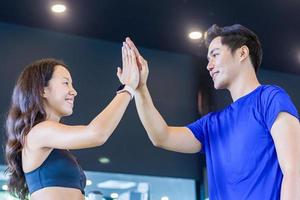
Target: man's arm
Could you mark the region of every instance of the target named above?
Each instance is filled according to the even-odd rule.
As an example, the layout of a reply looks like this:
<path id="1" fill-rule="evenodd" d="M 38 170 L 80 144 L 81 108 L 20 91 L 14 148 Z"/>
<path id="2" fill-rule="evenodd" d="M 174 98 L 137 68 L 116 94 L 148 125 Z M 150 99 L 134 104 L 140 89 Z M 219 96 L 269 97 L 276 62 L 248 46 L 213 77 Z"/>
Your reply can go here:
<path id="1" fill-rule="evenodd" d="M 271 129 L 271 133 L 274 141 L 280 166 L 283 173 L 283 180 L 281 190 L 281 200 L 291 200 L 300 199 L 300 127 L 299 120 L 295 117 L 285 112 L 281 112 L 278 116 Z"/>
<path id="2" fill-rule="evenodd" d="M 137 90 L 135 98 L 136 105 L 139 117 L 143 125 L 146 130 L 149 137 L 153 144 L 158 147 L 173 151 L 185 153 L 195 153 L 201 151 L 201 143 L 197 140 L 189 129 L 185 127 L 174 127 L 168 126 L 163 118 L 155 107 L 153 103 L 149 92 L 146 85 L 144 85 Z"/>
<path id="3" fill-rule="evenodd" d="M 138 86 L 136 90 L 135 100 L 138 114 L 143 125 L 150 139 L 155 146 L 169 150 L 178 152 L 187 153 L 195 153 L 201 150 L 201 143 L 195 138 L 193 134 L 188 128 L 184 127 L 171 127 L 167 125 L 167 124 L 154 105 L 146 84 L 149 72 L 148 65 L 147 61 L 142 57 L 132 41 L 128 38 L 126 38 L 126 42 L 129 46 L 135 53 L 140 73 L 139 72 L 140 77 Z"/>

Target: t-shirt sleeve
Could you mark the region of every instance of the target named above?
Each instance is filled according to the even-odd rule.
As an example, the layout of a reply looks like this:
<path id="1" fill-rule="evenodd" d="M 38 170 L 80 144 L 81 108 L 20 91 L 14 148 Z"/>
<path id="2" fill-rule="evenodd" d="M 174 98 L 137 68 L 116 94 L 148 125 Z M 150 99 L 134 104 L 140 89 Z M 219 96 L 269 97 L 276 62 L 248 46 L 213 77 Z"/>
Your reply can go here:
<path id="1" fill-rule="evenodd" d="M 205 134 L 207 131 L 207 121 L 209 117 L 208 116 L 209 114 L 199 119 L 198 120 L 187 125 L 186 127 L 190 129 L 193 134 L 198 140 L 201 144 L 201 152 L 203 153 L 205 150 Z"/>
<path id="2" fill-rule="evenodd" d="M 263 114 L 264 120 L 269 131 L 271 131 L 271 129 L 280 112 L 286 112 L 294 116 L 299 120 L 299 116 L 296 108 L 288 94 L 281 88 L 276 86 L 272 86 L 264 92 L 263 99 L 262 99 L 264 109 L 264 113 Z"/>

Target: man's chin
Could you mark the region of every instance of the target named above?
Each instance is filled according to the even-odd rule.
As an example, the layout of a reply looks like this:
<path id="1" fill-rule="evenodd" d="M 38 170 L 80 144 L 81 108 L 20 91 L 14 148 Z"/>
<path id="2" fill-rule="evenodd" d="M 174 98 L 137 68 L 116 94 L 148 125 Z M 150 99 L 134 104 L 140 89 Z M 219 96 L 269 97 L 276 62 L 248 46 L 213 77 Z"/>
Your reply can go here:
<path id="1" fill-rule="evenodd" d="M 214 87 L 216 90 L 220 90 L 225 89 L 227 88 L 223 85 L 214 83 Z"/>

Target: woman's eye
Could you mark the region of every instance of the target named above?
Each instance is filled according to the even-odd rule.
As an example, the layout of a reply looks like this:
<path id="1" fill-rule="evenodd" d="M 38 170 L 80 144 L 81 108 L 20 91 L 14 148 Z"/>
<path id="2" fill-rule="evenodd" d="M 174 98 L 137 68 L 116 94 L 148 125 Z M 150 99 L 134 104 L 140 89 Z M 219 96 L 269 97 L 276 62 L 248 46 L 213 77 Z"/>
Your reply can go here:
<path id="1" fill-rule="evenodd" d="M 63 84 L 68 85 L 68 82 L 64 82 Z"/>

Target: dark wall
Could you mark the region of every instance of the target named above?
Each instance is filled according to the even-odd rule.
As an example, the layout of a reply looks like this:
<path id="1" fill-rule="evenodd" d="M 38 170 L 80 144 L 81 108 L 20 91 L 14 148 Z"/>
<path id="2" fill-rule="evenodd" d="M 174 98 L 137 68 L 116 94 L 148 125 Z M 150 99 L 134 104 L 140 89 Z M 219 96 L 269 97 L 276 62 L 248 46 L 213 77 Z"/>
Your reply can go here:
<path id="1" fill-rule="evenodd" d="M 267 70 L 261 70 L 259 74 L 259 78 L 262 84 L 274 84 L 279 86 L 286 90 L 294 103 L 298 111 L 299 114 L 300 110 L 300 94 L 299 90 L 300 82 L 300 77 L 299 75 L 283 73 Z"/>
<path id="2" fill-rule="evenodd" d="M 300 76 L 298 75 L 284 73 L 280 72 L 261 69 L 260 69 L 258 74 L 258 78 L 261 84 L 264 84 L 277 85 L 281 87 L 286 90 L 287 94 L 288 93 L 296 107 L 298 111 L 299 114 L 300 110 L 300 94 L 299 90 L 300 80 Z M 213 90 L 210 92 L 211 96 L 211 110 L 213 111 L 224 108 L 225 106 L 229 105 L 232 101 L 231 97 L 229 92 L 225 90 L 215 91 L 217 90 Z"/>
<path id="3" fill-rule="evenodd" d="M 114 43 L 57 33 L 8 24 L 0 23 L 0 56 L 1 60 L 0 73 L 1 89 L 0 104 L 1 124 L 4 123 L 5 114 L 8 108 L 13 87 L 18 75 L 26 65 L 39 58 L 51 57 L 63 60 L 70 67 L 74 85 L 78 93 L 75 104 L 73 116 L 62 120 L 68 124 L 87 124 L 106 106 L 115 95 L 115 91 L 119 84 L 116 74 L 116 67 L 121 65 L 121 43 Z M 159 149 L 152 146 L 140 122 L 133 102 L 132 101 L 120 124 L 107 143 L 100 147 L 75 151 L 78 158 L 84 169 L 111 172 L 116 172 L 177 177 L 201 179 L 201 168 L 202 164 L 201 157 L 197 154 L 180 154 Z M 198 117 L 197 110 L 197 92 L 199 88 L 199 75 L 204 71 L 199 66 L 203 66 L 200 61 L 190 56 L 147 49 L 140 49 L 149 64 L 150 72 L 148 84 L 154 103 L 170 125 L 185 125 L 193 121 Z M 100 164 L 97 160 L 102 156 L 111 158 L 111 163 L 107 165 Z M 4 135 L 3 127 L 0 135 Z M 1 154 L 1 162 L 3 163 L 3 155 Z"/>

